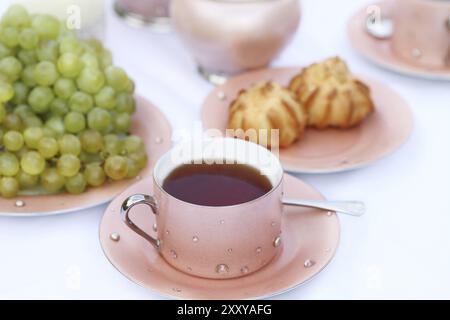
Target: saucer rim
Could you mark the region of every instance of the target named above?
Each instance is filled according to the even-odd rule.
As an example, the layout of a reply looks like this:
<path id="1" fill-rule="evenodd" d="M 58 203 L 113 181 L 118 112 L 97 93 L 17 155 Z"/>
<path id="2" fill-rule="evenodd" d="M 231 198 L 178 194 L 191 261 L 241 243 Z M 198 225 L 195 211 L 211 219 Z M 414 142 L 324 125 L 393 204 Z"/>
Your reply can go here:
<path id="1" fill-rule="evenodd" d="M 341 236 L 342 230 L 340 218 L 338 213 L 334 211 L 329 211 L 335 214 L 338 230 L 336 245 L 329 258 L 323 266 L 307 279 L 291 286 L 265 295 L 259 296 L 247 297 L 244 299 L 238 299 L 243 301 L 250 300 L 263 300 L 275 297 L 286 293 L 306 285 L 324 271 L 334 260 L 341 244 Z M 166 298 L 174 300 L 206 300 L 204 299 L 187 298 L 161 292 L 153 288 L 125 273 L 120 270 L 119 266 L 115 264 L 111 260 L 109 255 L 107 254 L 101 238 L 101 231 L 108 208 L 106 208 L 98 227 L 98 239 L 102 252 L 111 266 L 129 281 L 150 292 L 163 298 Z M 289 173 L 285 172 L 284 175 L 284 180 L 287 176 L 306 185 L 314 191 L 322 199 L 326 199 L 326 197 L 312 185 Z M 235 277 L 231 279 L 207 279 L 214 281 L 232 281 L 237 279 Z M 178 271 L 193 279 L 200 278 L 180 271 Z M 267 267 L 271 265 L 277 257 L 276 257 L 264 267 Z M 163 260 L 168 266 L 177 270 L 177 269 L 171 266 L 163 258 Z M 254 273 L 248 275 L 250 278 Z M 121 193 L 124 193 L 128 190 L 125 190 Z M 254 272 L 258 273 L 259 271 Z"/>
<path id="2" fill-rule="evenodd" d="M 250 300 L 263 300 L 275 297 L 289 292 L 304 286 L 306 285 L 320 275 L 331 264 L 335 257 L 339 248 L 341 240 L 341 230 L 340 221 L 338 218 L 339 229 L 339 233 L 338 240 L 336 248 L 329 259 L 324 266 L 307 279 L 290 287 L 266 295 L 260 296 L 250 297 L 243 299 L 238 299 L 243 301 Z M 163 298 L 166 298 L 174 300 L 203 300 L 205 299 L 184 298 L 179 296 L 163 293 L 151 288 L 140 281 L 134 279 L 130 276 L 121 271 L 110 259 L 101 243 L 100 232 L 101 224 L 100 222 L 99 231 L 99 236 L 98 234 L 101 249 L 103 253 L 110 265 L 129 281 L 138 286 L 150 292 Z M 221 279 L 216 281 L 223 281 L 236 280 L 236 277 L 231 279 Z M 195 279 L 197 277 L 186 274 L 186 275 Z M 269 265 L 274 262 L 272 261 L 268 263 L 268 267 Z M 250 277 L 253 273 L 249 275 Z M 254 272 L 257 273 L 258 271 Z"/>

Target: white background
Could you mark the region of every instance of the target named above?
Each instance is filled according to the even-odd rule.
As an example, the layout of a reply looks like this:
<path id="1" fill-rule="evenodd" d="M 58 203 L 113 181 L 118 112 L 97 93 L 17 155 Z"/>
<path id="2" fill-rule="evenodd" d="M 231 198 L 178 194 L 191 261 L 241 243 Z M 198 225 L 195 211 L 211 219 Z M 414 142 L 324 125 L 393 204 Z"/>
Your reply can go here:
<path id="1" fill-rule="evenodd" d="M 408 143 L 393 155 L 367 168 L 340 174 L 300 176 L 330 199 L 358 199 L 366 202 L 369 212 L 362 218 L 341 217 L 342 233 L 341 243 L 336 256 L 327 269 L 311 282 L 277 298 L 284 299 L 436 298 L 450 299 L 450 82 L 437 82 L 410 78 L 379 69 L 367 62 L 351 49 L 345 30 L 348 18 L 368 2 L 353 0 L 304 0 L 301 26 L 295 40 L 273 64 L 277 66 L 305 65 L 333 55 L 339 55 L 347 60 L 353 71 L 380 79 L 396 90 L 410 103 L 415 119 L 415 130 Z M 157 299 L 161 297 L 132 283 L 114 269 L 103 255 L 98 239 L 98 226 L 105 207 L 97 208 L 67 215 L 39 218 L 0 218 L 0 298 L 127 299 Z M 190 129 L 199 116 L 200 105 L 212 87 L 196 74 L 193 61 L 174 35 L 156 35 L 144 29 L 134 29 L 124 24 L 109 11 L 108 16 L 109 27 L 107 43 L 115 55 L 115 62 L 126 69 L 138 85 L 138 93 L 150 99 L 164 111 L 175 129 Z"/>

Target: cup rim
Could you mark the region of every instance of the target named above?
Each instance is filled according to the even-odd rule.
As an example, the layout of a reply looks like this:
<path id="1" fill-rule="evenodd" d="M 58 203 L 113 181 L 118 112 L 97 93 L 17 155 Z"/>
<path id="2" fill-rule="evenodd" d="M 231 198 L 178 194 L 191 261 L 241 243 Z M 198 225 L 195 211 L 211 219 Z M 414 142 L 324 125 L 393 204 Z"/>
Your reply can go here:
<path id="1" fill-rule="evenodd" d="M 154 186 L 156 186 L 160 192 L 174 200 L 183 204 L 191 206 L 200 208 L 219 209 L 231 209 L 236 207 L 249 206 L 269 196 L 281 187 L 284 179 L 284 170 L 278 158 L 273 154 L 272 155 L 277 162 L 277 164 L 281 171 L 280 177 L 275 185 L 274 183 L 271 189 L 263 195 L 253 200 L 237 204 L 222 206 L 201 205 L 188 202 L 180 199 L 168 193 L 156 179 L 156 172 L 161 162 L 165 157 L 169 153 L 178 146 L 175 146 L 158 159 L 158 160 L 154 166 L 152 174 L 152 178 Z M 239 140 L 245 143 L 250 143 L 256 145 L 256 147 L 264 149 L 267 152 L 271 153 L 272 152 L 259 145 L 249 141 Z M 234 138 L 222 137 L 212 138 L 212 139 L 233 140 L 237 140 Z M 254 167 L 250 164 L 248 165 Z"/>

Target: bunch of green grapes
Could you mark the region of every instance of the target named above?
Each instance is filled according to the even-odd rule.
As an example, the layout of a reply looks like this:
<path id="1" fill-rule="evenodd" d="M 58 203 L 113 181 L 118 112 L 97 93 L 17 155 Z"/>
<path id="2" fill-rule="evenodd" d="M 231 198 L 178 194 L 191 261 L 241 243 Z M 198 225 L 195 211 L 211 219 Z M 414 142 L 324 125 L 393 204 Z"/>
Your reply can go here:
<path id="1" fill-rule="evenodd" d="M 34 190 L 55 193 L 65 190 L 75 194 L 83 193 L 87 187 L 99 187 L 109 180 L 120 180 L 135 177 L 147 165 L 147 157 L 142 139 L 136 136 L 130 135 L 131 117 L 135 110 L 134 84 L 123 70 L 113 65 L 111 53 L 95 40 L 80 40 L 57 19 L 48 15 L 31 15 L 20 5 L 12 5 L 0 20 L 0 196 L 12 198 L 22 191 Z"/>

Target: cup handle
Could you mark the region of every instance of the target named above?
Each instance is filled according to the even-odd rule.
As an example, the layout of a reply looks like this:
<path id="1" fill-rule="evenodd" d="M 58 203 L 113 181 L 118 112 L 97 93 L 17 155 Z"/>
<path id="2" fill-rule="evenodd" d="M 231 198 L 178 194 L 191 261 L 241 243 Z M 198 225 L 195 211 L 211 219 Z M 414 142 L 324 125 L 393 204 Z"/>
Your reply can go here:
<path id="1" fill-rule="evenodd" d="M 129 197 L 123 202 L 121 209 L 121 217 L 123 221 L 128 227 L 148 241 L 157 249 L 161 248 L 160 247 L 160 240 L 152 237 L 145 232 L 141 229 L 129 218 L 129 214 L 132 208 L 137 205 L 144 204 L 148 206 L 152 209 L 153 214 L 157 215 L 158 214 L 156 201 L 154 197 L 142 194 L 137 194 Z"/>

